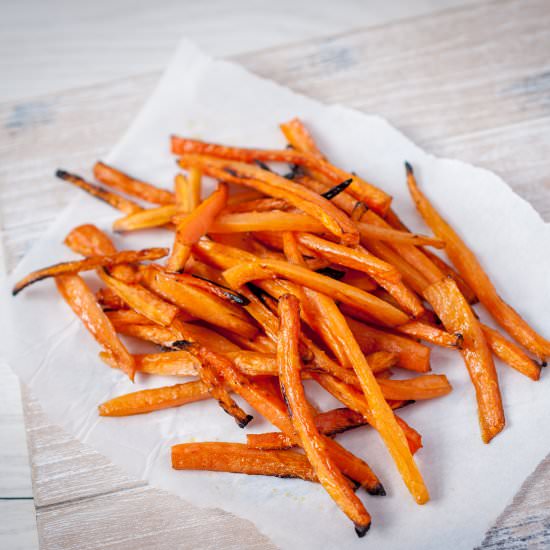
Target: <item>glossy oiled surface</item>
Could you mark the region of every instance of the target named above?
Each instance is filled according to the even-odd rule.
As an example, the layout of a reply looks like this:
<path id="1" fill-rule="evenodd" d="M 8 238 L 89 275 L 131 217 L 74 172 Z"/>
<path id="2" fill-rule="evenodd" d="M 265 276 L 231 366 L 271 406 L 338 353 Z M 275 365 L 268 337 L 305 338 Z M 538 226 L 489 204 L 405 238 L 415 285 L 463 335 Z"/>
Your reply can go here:
<path id="1" fill-rule="evenodd" d="M 336 102 L 383 115 L 431 153 L 468 160 L 497 172 L 550 221 L 550 79 L 550 8 L 546 0 L 530 0 L 487 3 L 303 43 L 236 57 L 237 61 L 255 72 L 327 102 Z M 25 397 L 27 429 L 40 536 L 43 548 L 96 548 L 106 544 L 111 548 L 174 548 L 200 539 L 202 548 L 270 548 L 270 544 L 249 523 L 222 512 L 205 512 L 128 478 L 114 466 L 49 423 L 32 398 Z M 150 92 L 159 74 L 154 73 L 0 106 L 0 186 L 0 215 L 7 268 L 12 268 L 36 236 L 45 229 L 58 212 L 77 192 L 58 184 L 50 175 L 61 164 L 75 171 L 88 172 L 91 161 L 103 155 L 116 141 Z M 543 548 L 549 544 L 550 466 L 548 459 L 534 474 L 486 538 L 485 548 Z M 1 479 L 5 496 L 31 496 L 30 486 L 24 477 L 24 446 L 15 429 L 1 449 L 2 466 L 13 474 Z M 10 508 L 10 501 L 0 501 L 11 529 L 17 532 L 16 520 L 28 509 L 29 501 L 19 501 Z M 2 386 L 1 413 L 13 397 L 16 386 Z M 18 547 L 32 547 L 32 541 Z"/>

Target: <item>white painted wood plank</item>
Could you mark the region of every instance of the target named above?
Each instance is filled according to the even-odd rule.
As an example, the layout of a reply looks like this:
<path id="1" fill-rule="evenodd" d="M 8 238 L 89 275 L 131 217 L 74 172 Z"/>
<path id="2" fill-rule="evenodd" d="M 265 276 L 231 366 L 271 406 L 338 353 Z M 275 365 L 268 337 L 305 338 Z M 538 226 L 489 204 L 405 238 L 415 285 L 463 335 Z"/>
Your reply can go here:
<path id="1" fill-rule="evenodd" d="M 35 508 L 32 500 L 0 500 L 0 548 L 6 550 L 34 550 L 39 548 L 36 526 Z"/>
<path id="2" fill-rule="evenodd" d="M 66 0 L 27 0 L 23 2 L 3 0 L 0 27 L 0 100 L 21 99 L 130 76 L 148 71 L 161 71 L 182 35 L 187 36 L 214 55 L 222 57 L 344 31 L 351 28 L 366 27 L 464 4 L 473 0 L 401 0 L 390 2 L 383 0 L 339 0 L 337 6 L 330 2 L 282 0 L 271 2 L 264 0 L 210 0 L 206 2 L 163 0 L 152 2 L 144 0 L 97 0 L 85 3 Z"/>
<path id="3" fill-rule="evenodd" d="M 7 365 L 0 362 L 0 499 L 20 497 L 32 498 L 32 490 L 25 432 L 23 428 L 23 417 L 18 379 Z"/>

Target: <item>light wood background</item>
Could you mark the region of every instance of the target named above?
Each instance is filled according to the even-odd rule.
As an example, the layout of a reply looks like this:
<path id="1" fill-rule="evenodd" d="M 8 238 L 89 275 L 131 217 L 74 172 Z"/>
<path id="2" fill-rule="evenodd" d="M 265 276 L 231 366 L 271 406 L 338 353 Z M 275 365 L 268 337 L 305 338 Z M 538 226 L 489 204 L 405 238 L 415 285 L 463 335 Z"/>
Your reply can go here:
<path id="1" fill-rule="evenodd" d="M 309 40 L 295 46 L 279 47 L 234 58 L 250 69 L 323 101 L 338 102 L 385 116 L 426 149 L 437 154 L 461 158 L 497 171 L 549 221 L 550 217 L 550 55 L 550 4 L 543 0 L 488 3 L 325 38 Z M 0 106 L 2 163 L 0 167 L 2 232 L 6 264 L 10 269 L 30 244 L 74 194 L 49 176 L 58 165 L 83 171 L 117 140 L 157 80 L 157 72 L 25 101 L 7 102 Z M 177 500 L 129 479 L 109 463 L 50 425 L 37 404 L 27 397 L 26 410 L 39 528 L 43 548 L 121 547 L 132 539 L 134 549 L 152 545 L 171 549 L 201 530 L 203 518 Z M 9 418 L 5 445 L 0 446 L 0 459 L 12 475 L 0 476 L 0 494 L 17 498 L 0 501 L 4 518 L 11 518 L 0 530 L 0 535 L 24 548 L 32 547 L 32 535 L 26 513 L 32 506 L 30 487 L 24 476 L 23 439 L 17 431 L 18 414 L 13 412 L 15 382 L 1 386 L 0 415 Z M 550 466 L 544 464 L 485 540 L 485 547 L 545 547 L 549 542 Z M 223 531 L 223 547 L 267 547 L 249 524 L 243 527 L 242 540 L 229 537 L 234 519 L 221 511 L 210 518 L 208 547 L 218 545 Z M 118 525 L 127 525 L 129 530 L 118 530 Z M 142 510 L 156 510 L 152 517 Z"/>

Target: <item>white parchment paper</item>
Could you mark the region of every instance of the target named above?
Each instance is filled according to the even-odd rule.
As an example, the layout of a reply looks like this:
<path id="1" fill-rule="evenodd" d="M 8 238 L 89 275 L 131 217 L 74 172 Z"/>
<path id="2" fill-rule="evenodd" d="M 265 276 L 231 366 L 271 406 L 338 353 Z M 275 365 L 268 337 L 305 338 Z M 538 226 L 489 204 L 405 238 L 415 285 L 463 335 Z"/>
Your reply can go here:
<path id="1" fill-rule="evenodd" d="M 459 354 L 433 349 L 432 370 L 448 376 L 455 390 L 447 397 L 406 408 L 400 414 L 424 435 L 424 448 L 416 455 L 433 499 L 422 508 L 413 502 L 375 432 L 365 428 L 342 436 L 340 441 L 370 463 L 385 485 L 388 497 L 363 497 L 374 523 L 365 540 L 357 540 L 351 525 L 319 486 L 301 481 L 216 473 L 171 471 L 169 454 L 172 443 L 208 440 L 245 441 L 245 433 L 213 403 L 205 402 L 129 418 L 98 418 L 96 405 L 111 397 L 139 389 L 175 383 L 174 379 L 138 376 L 133 386 L 124 375 L 103 365 L 98 358 L 98 347 L 56 292 L 52 280 L 33 285 L 15 299 L 4 295 L 5 320 L 1 338 L 8 362 L 33 391 L 51 419 L 134 475 L 202 507 L 220 507 L 251 520 L 281 548 L 470 548 L 474 546 L 550 448 L 550 376 L 546 372 L 537 384 L 498 363 L 508 427 L 488 446 L 480 441 L 474 393 Z M 550 227 L 496 175 L 464 163 L 430 156 L 382 119 L 338 106 L 326 106 L 249 73 L 233 64 L 209 58 L 188 42 L 183 42 L 150 100 L 107 160 L 123 170 L 169 189 L 177 167 L 167 139 L 172 133 L 242 146 L 281 147 L 286 144 L 276 125 L 297 115 L 302 118 L 333 162 L 383 187 L 395 197 L 395 207 L 412 229 L 427 232 L 406 193 L 403 161 L 410 160 L 427 195 L 476 251 L 501 293 L 533 326 L 548 336 L 550 325 Z M 66 233 L 77 224 L 93 222 L 106 229 L 119 214 L 85 195 L 70 206 L 16 269 L 11 282 L 30 270 L 74 257 L 61 243 Z M 143 233 L 114 239 L 118 247 L 131 248 L 169 243 L 170 235 Z M 308 386 L 312 400 L 327 408 L 336 404 L 325 394 Z M 271 428 L 257 417 L 248 428 L 256 432 Z"/>

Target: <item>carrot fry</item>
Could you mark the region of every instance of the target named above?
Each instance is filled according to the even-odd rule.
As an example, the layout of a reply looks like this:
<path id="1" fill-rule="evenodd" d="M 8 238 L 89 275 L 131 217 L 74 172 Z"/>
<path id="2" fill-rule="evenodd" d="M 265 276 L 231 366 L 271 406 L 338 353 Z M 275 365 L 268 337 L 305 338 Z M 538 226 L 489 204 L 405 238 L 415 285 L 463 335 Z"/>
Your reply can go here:
<path id="1" fill-rule="evenodd" d="M 247 319 L 246 314 L 241 308 L 222 300 L 203 290 L 177 281 L 160 270 L 149 268 L 143 272 L 144 283 L 153 291 L 194 316 L 209 322 L 216 326 L 220 326 L 249 338 L 253 338 L 258 332 L 257 328 Z"/>
<path id="2" fill-rule="evenodd" d="M 244 444 L 234 443 L 207 442 L 203 443 L 188 443 L 172 446 L 172 468 L 183 470 L 202 470 L 238 473 L 253 475 L 265 475 L 286 478 L 299 478 L 309 481 L 317 482 L 317 477 L 310 463 L 304 455 L 291 451 L 263 451 L 250 448 Z"/>
<path id="3" fill-rule="evenodd" d="M 487 342 L 493 353 L 497 357 L 514 369 L 535 381 L 540 378 L 541 367 L 534 361 L 516 344 L 506 339 L 497 331 L 483 324 L 480 324 Z"/>
<path id="4" fill-rule="evenodd" d="M 228 191 L 227 185 L 223 184 L 219 184 L 217 190 L 193 210 L 183 219 L 177 223 L 177 228 L 173 251 L 167 262 L 167 269 L 171 271 L 180 271 L 184 266 L 189 256 L 191 250 L 191 246 L 197 242 L 201 237 L 207 233 L 215 218 L 225 206 L 227 201 Z"/>
<path id="5" fill-rule="evenodd" d="M 148 260 L 155 260 L 163 257 L 168 254 L 168 249 L 162 248 L 150 248 L 137 251 L 124 251 L 105 256 L 97 256 L 78 261 L 72 261 L 59 263 L 33 272 L 21 279 L 13 288 L 12 293 L 14 296 L 29 285 L 44 279 L 66 274 L 74 274 L 85 271 L 89 271 L 100 267 L 109 268 L 119 264 L 135 263 Z"/>
<path id="6" fill-rule="evenodd" d="M 436 248 L 444 248 L 445 244 L 442 240 L 436 238 L 414 233 L 406 232 L 379 225 L 375 225 L 371 223 L 356 223 L 362 237 L 372 239 L 384 241 L 390 244 L 402 244 L 416 246 L 430 246 Z M 429 252 L 423 251 L 426 255 Z"/>
<path id="7" fill-rule="evenodd" d="M 105 202 L 114 208 L 119 210 L 127 214 L 138 212 L 143 209 L 140 205 L 113 192 L 96 185 L 88 182 L 79 176 L 67 172 L 63 170 L 57 170 L 56 175 L 57 177 L 66 181 L 95 197 Z"/>
<path id="8" fill-rule="evenodd" d="M 312 373 L 312 378 L 318 382 L 323 388 L 341 402 L 347 407 L 362 414 L 368 424 L 372 426 L 374 421 L 372 416 L 372 412 L 360 391 L 338 380 L 332 375 Z M 405 435 L 410 452 L 413 454 L 422 446 L 420 435 L 404 421 L 401 418 L 394 414 L 395 421 L 397 422 Z M 402 402 L 393 402 L 389 404 L 391 408 L 398 408 Z"/>
<path id="9" fill-rule="evenodd" d="M 242 213 L 263 212 L 270 212 L 275 210 L 282 211 L 292 208 L 284 199 L 271 198 L 267 197 L 236 203 L 230 205 L 228 200 L 228 204 L 221 215 Z M 219 224 L 219 217 L 217 221 Z"/>
<path id="10" fill-rule="evenodd" d="M 306 454 L 324 488 L 342 510 L 354 523 L 358 536 L 364 536 L 370 527 L 371 519 L 363 505 L 350 488 L 341 472 L 333 462 L 326 449 L 327 443 L 321 436 L 316 428 L 311 410 L 306 400 L 301 380 L 300 373 L 301 368 L 298 347 L 300 327 L 299 314 L 299 304 L 297 298 L 291 295 L 285 295 L 279 299 L 279 314 L 281 322 L 277 351 L 277 360 L 282 393 L 287 403 L 293 424 Z"/>
<path id="11" fill-rule="evenodd" d="M 74 312 L 81 320 L 86 328 L 96 340 L 111 356 L 116 366 L 124 372 L 133 380 L 135 371 L 135 364 L 132 357 L 119 339 L 111 323 L 99 305 L 94 295 L 83 280 L 77 275 L 62 275 L 55 278 L 58 291 Z"/>
<path id="12" fill-rule="evenodd" d="M 291 230 L 318 233 L 326 233 L 326 228 L 314 218 L 306 214 L 291 212 L 270 211 L 266 212 L 223 213 L 215 220 L 211 227 L 211 233 L 230 233 L 266 231 L 287 231 Z"/>
<path id="13" fill-rule="evenodd" d="M 181 406 L 185 404 L 208 399 L 211 397 L 207 386 L 202 381 L 193 381 L 191 382 L 164 387 L 139 391 L 114 398 L 104 403 L 99 406 L 99 414 L 102 416 L 125 416 L 148 413 L 154 411 Z"/>
<path id="14" fill-rule="evenodd" d="M 179 332 L 172 327 L 166 327 L 154 324 L 144 325 L 141 324 L 113 323 L 117 333 L 154 343 L 164 347 L 170 348 L 177 347 L 181 341 L 181 336 Z"/>
<path id="15" fill-rule="evenodd" d="M 94 177 L 102 183 L 108 186 L 119 190 L 133 197 L 155 204 L 171 204 L 175 202 L 175 198 L 173 193 L 150 184 L 136 179 L 102 162 L 97 162 L 93 168 Z"/>
<path id="16" fill-rule="evenodd" d="M 102 255 L 111 255 L 117 252 L 115 247 L 110 238 L 103 232 L 93 224 L 83 224 L 71 230 L 64 240 L 64 244 L 77 253 L 87 257 Z"/>
<path id="17" fill-rule="evenodd" d="M 454 265 L 482 303 L 499 325 L 520 344 L 540 359 L 550 356 L 550 342 L 537 333 L 522 319 L 518 313 L 501 298 L 477 259 L 473 253 L 453 229 L 438 213 L 418 187 L 411 166 L 407 164 L 407 179 L 409 190 L 418 210 L 427 224 L 435 234 L 446 241 L 446 252 Z"/>
<path id="18" fill-rule="evenodd" d="M 385 332 L 366 325 L 348 317 L 345 318 L 362 351 L 367 354 L 377 351 L 384 351 L 396 353 L 398 357 L 397 366 L 407 370 L 419 372 L 428 372 L 430 369 L 430 349 L 427 347 L 405 337 Z"/>
<path id="19" fill-rule="evenodd" d="M 410 337 L 423 340 L 439 346 L 454 348 L 460 348 L 462 344 L 462 338 L 461 334 L 452 334 L 426 323 L 418 321 L 411 321 L 399 326 L 396 330 Z"/>
<path id="20" fill-rule="evenodd" d="M 218 375 L 216 369 L 211 365 L 209 356 L 205 355 L 199 363 L 199 375 L 202 382 L 208 387 L 210 395 L 215 399 L 223 410 L 228 414 L 233 417 L 239 427 L 244 428 L 254 418 L 244 412 L 231 397 L 222 380 Z"/>
<path id="21" fill-rule="evenodd" d="M 388 281 L 395 282 L 399 282 L 401 278 L 399 272 L 390 264 L 378 258 L 365 250 L 347 248 L 337 244 L 307 233 L 301 232 L 296 234 L 296 238 L 299 243 L 337 264 L 364 272 L 374 278 L 382 278 Z M 300 231 L 298 228 L 293 231 Z"/>
<path id="22" fill-rule="evenodd" d="M 294 118 L 288 122 L 280 124 L 280 128 L 288 141 L 296 150 L 309 153 L 321 158 L 324 158 L 318 149 L 313 138 L 299 118 Z"/>
<path id="23" fill-rule="evenodd" d="M 424 293 L 426 299 L 430 304 L 449 332 L 462 334 L 463 340 L 461 352 L 476 392 L 482 440 L 487 443 L 504 428 L 505 421 L 497 375 L 492 356 L 481 327 L 465 299 L 452 279 L 446 278 L 427 287 Z"/>
<path id="24" fill-rule="evenodd" d="M 202 176 L 199 170 L 195 168 L 191 168 L 189 171 L 187 180 L 188 182 L 188 186 L 187 190 L 188 194 L 188 206 L 190 213 L 194 210 L 199 206 L 201 202 L 201 198 Z"/>
<path id="25" fill-rule="evenodd" d="M 181 167 L 196 166 L 206 174 L 228 182 L 251 187 L 276 198 L 281 198 L 316 219 L 326 227 L 327 231 L 341 239 L 344 244 L 356 244 L 360 238 L 355 226 L 347 216 L 326 199 L 299 184 L 295 183 L 273 173 L 244 163 L 196 155 L 184 155 L 180 160 Z"/>
<path id="26" fill-rule="evenodd" d="M 133 309 L 154 322 L 164 326 L 170 325 L 173 321 L 178 312 L 178 308 L 160 298 L 140 285 L 124 283 L 108 275 L 104 269 L 100 267 L 98 274 L 102 281 Z"/>
<path id="27" fill-rule="evenodd" d="M 120 232 L 132 231 L 165 226 L 170 223 L 173 217 L 176 213 L 176 207 L 173 203 L 153 208 L 145 209 L 136 212 L 132 212 L 122 218 L 117 219 L 113 224 L 113 231 Z"/>
<path id="28" fill-rule="evenodd" d="M 355 197 L 367 203 L 370 207 L 384 215 L 391 203 L 391 197 L 375 186 L 363 180 L 356 175 L 337 168 L 315 154 L 301 152 L 293 150 L 270 150 L 235 148 L 201 142 L 197 140 L 193 140 L 172 136 L 172 152 L 177 155 L 182 155 L 182 158 L 188 157 L 192 154 L 199 155 L 210 155 L 217 158 L 243 162 L 252 162 L 256 160 L 282 162 L 299 165 L 317 172 L 321 173 L 334 184 L 336 184 L 348 179 L 353 179 L 348 191 Z"/>
<path id="29" fill-rule="evenodd" d="M 471 305 L 478 303 L 478 299 L 474 292 L 458 272 L 454 269 L 438 256 L 429 250 L 423 249 L 423 253 L 432 261 L 445 276 L 449 276 L 454 279 L 459 289 L 466 299 Z"/>
<path id="30" fill-rule="evenodd" d="M 373 373 L 377 374 L 386 371 L 392 367 L 396 366 L 399 360 L 399 354 L 386 351 L 377 351 L 367 355 L 366 358 L 371 369 Z"/>
<path id="31" fill-rule="evenodd" d="M 109 287 L 105 287 L 99 289 L 96 293 L 96 298 L 99 304 L 100 304 L 104 311 L 123 310 L 128 310 L 128 305 L 116 294 Z"/>
<path id="32" fill-rule="evenodd" d="M 280 261 L 267 259 L 258 259 L 258 261 L 251 264 L 241 264 L 224 271 L 224 277 L 232 288 L 238 288 L 252 280 L 271 278 L 281 276 L 319 292 L 324 293 L 337 300 L 359 307 L 375 317 L 382 323 L 391 326 L 407 323 L 408 318 L 406 314 L 383 301 L 368 293 L 311 271 L 299 266 Z"/>
<path id="33" fill-rule="evenodd" d="M 191 211 L 189 204 L 188 181 L 186 177 L 183 174 L 179 173 L 174 177 L 174 191 L 176 210 L 177 213 L 183 213 Z"/>
<path id="34" fill-rule="evenodd" d="M 386 400 L 419 400 L 430 399 L 442 396 L 448 394 L 452 389 L 445 375 L 429 374 L 410 379 L 402 380 L 378 379 L 378 383 Z"/>

